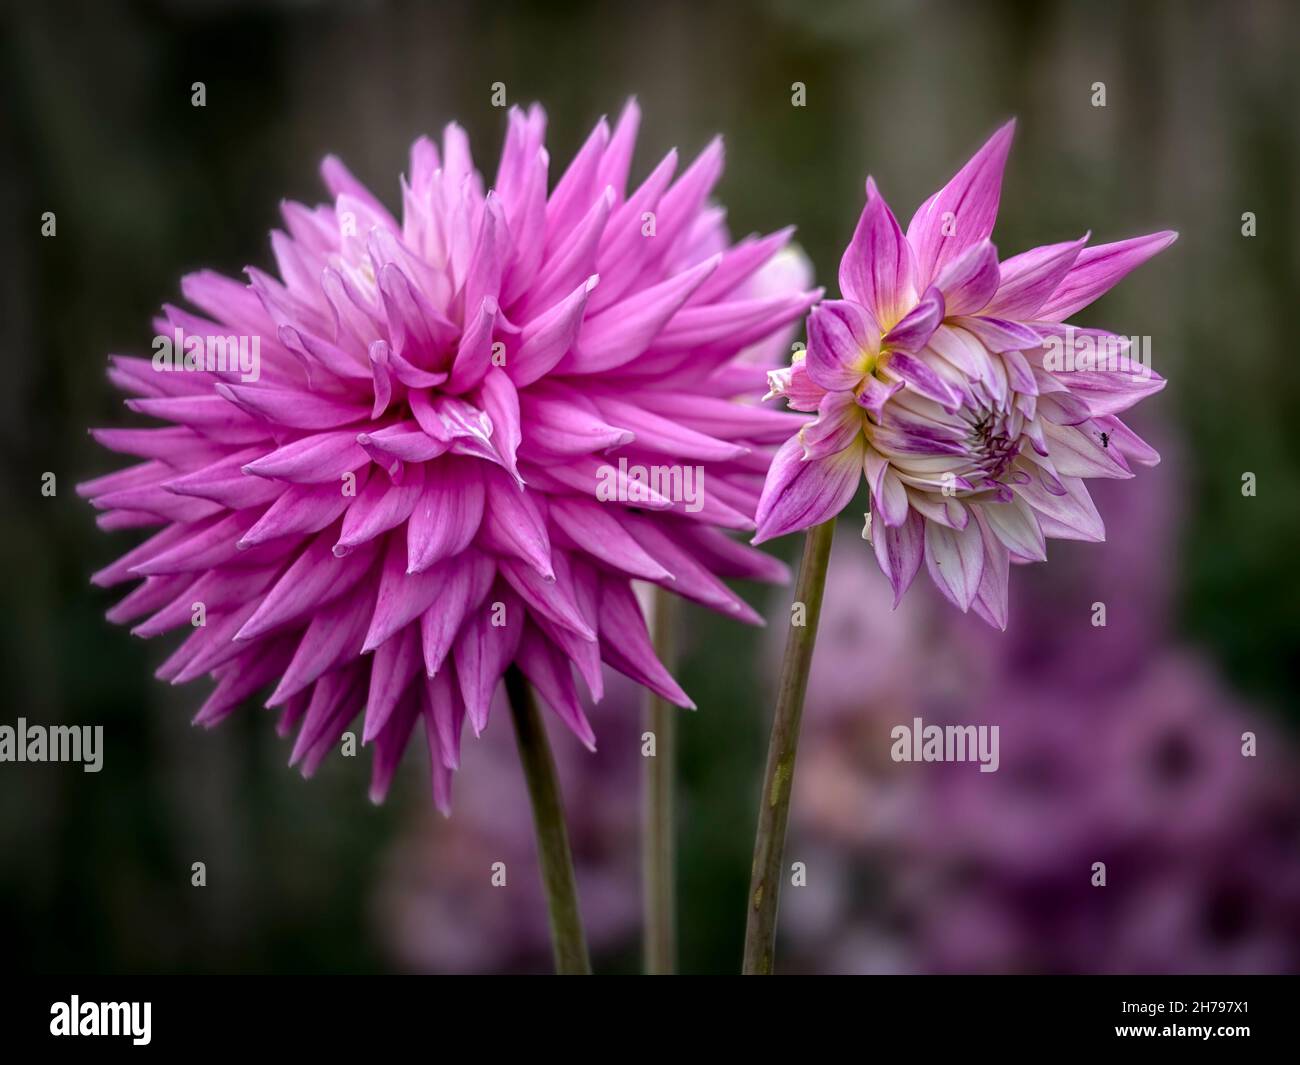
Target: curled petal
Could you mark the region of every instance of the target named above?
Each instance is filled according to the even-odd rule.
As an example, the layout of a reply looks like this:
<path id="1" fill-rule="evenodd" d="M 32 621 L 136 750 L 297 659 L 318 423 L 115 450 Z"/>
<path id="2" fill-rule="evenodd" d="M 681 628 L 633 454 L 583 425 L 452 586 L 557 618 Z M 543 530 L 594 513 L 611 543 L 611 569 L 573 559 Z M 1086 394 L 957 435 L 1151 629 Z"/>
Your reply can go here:
<path id="1" fill-rule="evenodd" d="M 832 392 L 826 394 L 820 405 L 819 416 L 803 428 L 799 435 L 803 445 L 805 461 L 825 458 L 843 451 L 862 433 L 863 416 L 851 392 Z"/>
<path id="2" fill-rule="evenodd" d="M 973 245 L 960 255 L 946 264 L 936 278 L 934 284 L 943 294 L 947 315 L 969 315 L 984 310 L 999 287 L 1000 273 L 996 249 L 990 240 L 985 239 Z"/>
<path id="3" fill-rule="evenodd" d="M 864 306 L 849 300 L 824 301 L 812 310 L 808 322 L 808 347 L 805 364 L 809 379 L 824 390 L 851 391 L 872 366 L 880 347 L 880 330 L 875 320 Z"/>
<path id="4" fill-rule="evenodd" d="M 933 369 L 922 360 L 899 350 L 891 354 L 885 367 L 889 374 L 899 379 L 909 388 L 928 399 L 932 400 L 950 411 L 955 411 L 960 407 L 961 397 L 940 378 Z"/>
<path id="5" fill-rule="evenodd" d="M 913 309 L 892 329 L 885 336 L 884 343 L 890 350 L 914 352 L 924 347 L 944 319 L 945 305 L 943 293 L 936 286 L 931 286 Z"/>
<path id="6" fill-rule="evenodd" d="M 880 418 L 887 401 L 905 387 L 903 381 L 885 382 L 874 376 L 869 376 L 863 382 L 857 394 L 857 403 L 866 410 Z"/>
<path id="7" fill-rule="evenodd" d="M 808 372 L 806 359 L 801 359 L 794 362 L 788 367 L 767 372 L 768 392 L 763 398 L 767 400 L 775 398 L 784 398 L 792 410 L 804 412 L 816 411 L 826 393 L 826 389 L 816 383 Z"/>

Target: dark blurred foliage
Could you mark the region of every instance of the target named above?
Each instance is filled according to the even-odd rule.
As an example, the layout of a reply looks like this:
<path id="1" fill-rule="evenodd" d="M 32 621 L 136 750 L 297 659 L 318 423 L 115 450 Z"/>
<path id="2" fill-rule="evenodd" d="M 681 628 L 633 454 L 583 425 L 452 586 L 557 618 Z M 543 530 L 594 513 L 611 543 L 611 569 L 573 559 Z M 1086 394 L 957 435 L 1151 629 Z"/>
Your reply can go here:
<path id="1" fill-rule="evenodd" d="M 111 598 L 87 585 L 88 574 L 118 554 L 129 537 L 100 535 L 72 485 L 114 465 L 86 436 L 86 427 L 124 421 L 102 371 L 106 353 L 147 351 L 151 316 L 190 268 L 266 266 L 280 198 L 319 199 L 316 164 L 332 150 L 393 204 L 410 140 L 455 118 L 468 128 L 482 169 L 494 169 L 504 116 L 490 105 L 491 83 L 505 82 L 511 102 L 541 101 L 549 110 L 552 160 L 566 161 L 597 117 L 636 93 L 645 109 L 639 172 L 673 144 L 692 154 L 717 130 L 727 136 L 729 164 L 720 192 L 736 234 L 794 222 L 822 281 L 833 287 L 839 250 L 851 231 L 869 169 L 904 219 L 1010 113 L 1021 119 L 995 238 L 1005 253 L 1093 230 L 1102 241 L 1171 226 L 1182 240 L 1089 311 L 1089 322 L 1154 338 L 1155 367 L 1172 382 L 1155 401 L 1182 439 L 1186 467 L 1177 629 L 1208 651 L 1238 690 L 1294 721 L 1300 570 L 1296 565 L 1300 364 L 1285 339 L 1300 274 L 1298 9 L 1288 3 L 877 2 L 437 4 L 154 0 L 145 3 L 7 3 L 0 46 L 0 303 L 3 583 L 0 637 L 6 724 L 16 719 L 105 725 L 106 767 L 96 776 L 65 767 L 0 766 L 0 908 L 13 970 L 373 970 L 392 966 L 372 916 L 376 873 L 401 824 L 425 819 L 424 769 L 412 757 L 387 808 L 366 803 L 364 760 L 334 759 L 311 784 L 292 774 L 267 716 L 252 708 L 209 735 L 186 724 L 201 695 L 150 679 L 163 654 L 102 620 Z M 702 708 L 682 726 L 682 964 L 689 970 L 730 971 L 738 958 L 750 830 L 769 696 L 760 635 L 688 610 L 682 680 Z M 190 862 L 207 861 L 209 887 L 190 888 Z M 57 213 L 57 238 L 39 236 L 43 211 Z M 791 107 L 792 82 L 807 83 L 808 107 Z M 192 82 L 207 84 L 207 107 L 190 106 Z M 39 494 L 44 471 L 58 475 L 57 497 Z M 1257 474 L 1258 496 L 1242 498 L 1241 475 Z M 1258 236 L 1240 235 L 1244 211 L 1258 216 Z M 1095 81 L 1107 84 L 1107 107 L 1090 106 Z"/>

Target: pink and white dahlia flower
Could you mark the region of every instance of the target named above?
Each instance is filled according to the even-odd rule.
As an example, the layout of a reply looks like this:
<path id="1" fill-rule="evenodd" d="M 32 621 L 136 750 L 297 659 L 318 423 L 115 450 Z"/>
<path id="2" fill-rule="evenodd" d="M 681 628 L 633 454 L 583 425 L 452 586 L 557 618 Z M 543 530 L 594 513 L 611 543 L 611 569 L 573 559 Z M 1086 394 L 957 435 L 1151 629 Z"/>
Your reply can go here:
<path id="1" fill-rule="evenodd" d="M 205 270 L 182 279 L 182 294 L 201 314 L 167 306 L 157 324 L 154 359 L 113 357 L 109 374 L 132 410 L 169 425 L 96 431 L 102 444 L 143 461 L 82 486 L 108 529 L 162 527 L 93 580 L 103 586 L 144 579 L 108 616 L 146 637 L 195 625 L 157 674 L 174 684 L 210 675 L 217 683 L 195 720 L 212 726 L 266 687 L 282 733 L 298 732 L 291 759 L 310 775 L 364 707 L 363 740 L 374 744 L 372 798 L 382 799 L 414 727 L 422 723 L 432 758 L 434 799 L 446 811 L 464 722 L 482 731 L 502 672 L 516 663 L 556 715 L 589 747 L 595 738 L 578 700 L 571 666 L 599 699 L 602 660 L 680 706 L 692 704 L 653 653 L 630 581 L 641 578 L 747 622 L 760 620 L 719 578 L 785 579 L 783 567 L 722 531 L 749 529 L 773 447 L 792 430 L 792 416 L 732 401 L 753 383 L 745 349 L 790 327 L 819 296 L 787 284 L 772 292 L 769 266 L 790 231 L 731 243 L 710 193 L 724 165 L 719 140 L 679 173 L 675 150 L 631 193 L 625 190 L 640 114 L 632 102 L 612 131 L 602 119 L 549 193 L 544 111 L 512 111 L 495 185 L 487 190 L 459 125 L 413 145 L 399 221 L 334 158 L 322 165 L 332 205 L 284 204 L 285 231 L 271 234 L 279 279 L 250 267 L 248 285 Z M 697 490 L 684 500 L 659 489 L 681 483 L 683 467 Z M 657 481 L 637 474 L 656 467 L 677 472 Z"/>
<path id="2" fill-rule="evenodd" d="M 1087 238 L 1044 246 L 999 262 L 991 237 L 1014 123 L 1007 123 L 948 183 L 918 208 L 905 233 L 869 178 L 865 208 L 840 265 L 841 300 L 823 302 L 809 315 L 807 354 L 769 376 L 770 396 L 783 396 L 794 410 L 818 414 L 778 451 L 758 507 L 756 543 L 824 522 L 849 504 L 865 472 L 873 509 L 864 531 L 899 601 L 924 561 L 934 582 L 953 604 L 1005 629 L 1009 562 L 1043 561 L 1047 537 L 1102 541 L 1105 529 L 1083 481 L 1089 477 L 1130 478 L 1133 464 L 1154 465 L 1159 456 L 1116 416 L 1165 384 L 1124 337 L 1062 324 L 1177 237 L 1172 231 L 1089 248 Z"/>

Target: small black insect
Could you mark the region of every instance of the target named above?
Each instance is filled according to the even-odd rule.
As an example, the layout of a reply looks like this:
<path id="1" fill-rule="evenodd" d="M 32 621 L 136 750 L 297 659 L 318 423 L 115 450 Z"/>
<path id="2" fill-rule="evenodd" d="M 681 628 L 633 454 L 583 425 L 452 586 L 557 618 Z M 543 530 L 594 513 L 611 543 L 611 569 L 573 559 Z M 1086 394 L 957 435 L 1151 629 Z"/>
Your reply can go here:
<path id="1" fill-rule="evenodd" d="M 1101 432 L 1100 435 L 1101 442 L 1104 449 L 1108 448 L 1109 438 L 1109 434 L 1105 432 Z"/>

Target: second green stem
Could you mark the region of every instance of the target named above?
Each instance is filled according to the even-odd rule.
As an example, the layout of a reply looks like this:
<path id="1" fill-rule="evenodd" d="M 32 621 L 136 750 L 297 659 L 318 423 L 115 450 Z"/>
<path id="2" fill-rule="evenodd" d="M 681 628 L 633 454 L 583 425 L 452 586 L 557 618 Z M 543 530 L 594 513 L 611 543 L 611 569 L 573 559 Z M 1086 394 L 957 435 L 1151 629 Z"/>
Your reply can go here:
<path id="1" fill-rule="evenodd" d="M 835 523 L 833 518 L 808 530 L 795 595 L 795 605 L 803 607 L 802 625 L 792 622 L 783 660 L 759 812 L 748 901 L 743 967 L 743 974 L 770 974 L 773 969 L 778 904 L 782 877 L 782 861 L 804 699 L 816 638 Z"/>

